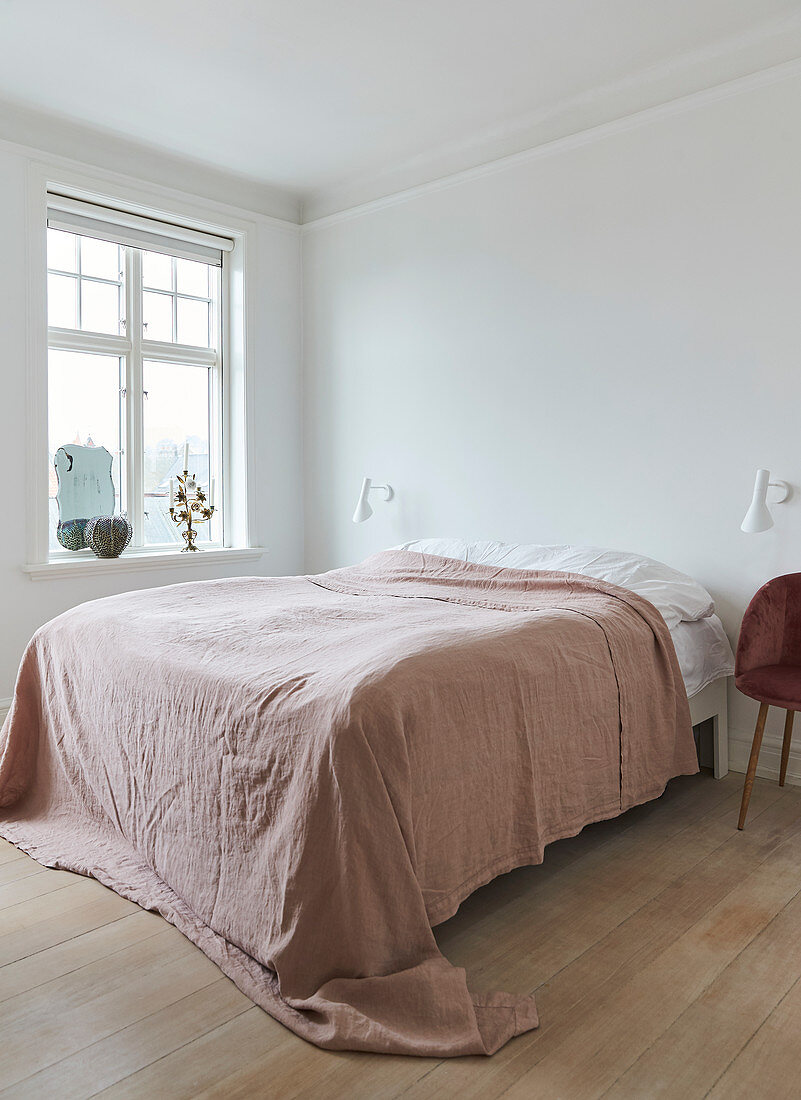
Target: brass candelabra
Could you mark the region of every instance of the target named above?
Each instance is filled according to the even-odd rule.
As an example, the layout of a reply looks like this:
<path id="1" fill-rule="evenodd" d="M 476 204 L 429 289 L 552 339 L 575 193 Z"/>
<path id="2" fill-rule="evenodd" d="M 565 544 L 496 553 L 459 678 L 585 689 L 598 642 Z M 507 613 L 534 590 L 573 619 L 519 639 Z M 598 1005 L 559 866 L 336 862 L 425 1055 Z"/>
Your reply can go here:
<path id="1" fill-rule="evenodd" d="M 177 475 L 178 487 L 169 509 L 171 519 L 178 526 L 185 524 L 186 528 L 181 533 L 186 545 L 181 552 L 199 551 L 200 547 L 195 544 L 197 533 L 196 525 L 210 521 L 215 509 L 213 504 L 207 502 L 206 494 L 197 484 L 195 477 L 190 475 L 188 470 L 184 468 L 183 475 Z"/>

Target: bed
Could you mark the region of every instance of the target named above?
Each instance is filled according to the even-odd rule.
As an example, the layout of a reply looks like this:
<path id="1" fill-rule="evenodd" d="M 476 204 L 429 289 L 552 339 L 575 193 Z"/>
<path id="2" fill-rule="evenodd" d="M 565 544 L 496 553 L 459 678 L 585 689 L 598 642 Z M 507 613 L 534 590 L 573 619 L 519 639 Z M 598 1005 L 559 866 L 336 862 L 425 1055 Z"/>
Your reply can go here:
<path id="1" fill-rule="evenodd" d="M 310 577 L 232 579 L 128 593 L 75 607 L 37 631 L 24 655 L 11 708 L 0 741 L 0 834 L 44 864 L 88 874 L 175 924 L 255 1001 L 293 1030 L 321 1047 L 435 1056 L 491 1054 L 515 1035 L 538 1025 L 534 998 L 525 992 L 478 991 L 439 952 L 431 928 L 451 916 L 472 890 L 514 867 L 542 861 L 546 844 L 659 795 L 670 778 L 698 769 L 687 695 L 667 619 L 695 623 L 712 615 L 708 595 L 680 579 L 671 590 L 682 606 L 658 608 L 638 592 L 584 571 L 511 567 L 403 548 L 377 554 L 360 565 Z"/>
<path id="2" fill-rule="evenodd" d="M 547 569 L 578 573 L 613 583 L 637 592 L 656 606 L 669 628 L 689 700 L 691 719 L 694 728 L 709 720 L 712 727 L 712 763 L 716 779 L 728 774 L 728 721 L 727 690 L 728 680 L 734 673 L 734 654 L 722 623 L 714 611 L 714 603 L 709 593 L 691 577 L 659 561 L 634 553 L 591 546 L 567 545 L 518 544 L 450 538 L 429 538 L 405 542 L 398 549 L 441 555 L 482 564 L 522 569 Z"/>

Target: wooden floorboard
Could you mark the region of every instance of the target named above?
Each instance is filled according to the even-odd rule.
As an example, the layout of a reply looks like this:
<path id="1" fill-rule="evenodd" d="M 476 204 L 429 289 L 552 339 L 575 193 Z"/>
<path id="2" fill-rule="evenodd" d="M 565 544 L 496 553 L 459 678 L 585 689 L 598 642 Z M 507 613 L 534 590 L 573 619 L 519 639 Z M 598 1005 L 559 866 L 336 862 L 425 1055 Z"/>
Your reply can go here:
<path id="1" fill-rule="evenodd" d="M 511 1042 L 491 1059 L 417 1059 L 319 1051 L 288 1031 L 254 1005 L 174 928 L 91 880 L 44 868 L 0 840 L 0 1097 L 82 1100 L 89 1097 L 231 1100 L 250 1098 L 483 1098 L 506 1097 L 628 1100 L 800 1096 L 798 1063 L 801 1029 L 801 791 L 757 779 L 746 831 L 735 829 L 742 778 L 733 774 L 720 782 L 703 775 L 674 781 L 662 798 L 548 848 L 543 866 L 518 870 L 481 889 L 436 934 L 442 950 L 457 965 L 466 966 L 472 987 L 535 992 L 541 1017 L 541 1028 Z"/>
<path id="2" fill-rule="evenodd" d="M 801 1034 L 801 979 L 792 987 L 718 1079 L 710 1094 L 711 1100 L 752 1100 L 756 1097 L 769 1097 L 773 1100 L 795 1100 L 801 1093 L 798 1062 L 799 1038 Z"/>

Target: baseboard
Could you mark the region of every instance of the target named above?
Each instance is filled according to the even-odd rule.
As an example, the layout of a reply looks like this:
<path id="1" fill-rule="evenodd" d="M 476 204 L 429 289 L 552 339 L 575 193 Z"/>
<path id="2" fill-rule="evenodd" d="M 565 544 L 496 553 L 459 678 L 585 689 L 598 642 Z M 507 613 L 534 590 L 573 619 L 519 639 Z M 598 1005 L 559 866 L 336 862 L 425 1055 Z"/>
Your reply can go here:
<path id="1" fill-rule="evenodd" d="M 778 780 L 780 767 L 782 740 L 780 736 L 766 734 L 762 743 L 756 774 L 762 778 Z M 730 730 L 729 739 L 729 766 L 731 770 L 743 773 L 746 771 L 752 745 L 753 733 Z M 786 782 L 801 786 L 801 736 L 798 736 L 798 748 L 794 742 L 789 756 Z"/>
<path id="2" fill-rule="evenodd" d="M 3 723 L 4 722 L 11 705 L 12 700 L 9 697 L 4 699 L 0 699 L 0 727 Z"/>

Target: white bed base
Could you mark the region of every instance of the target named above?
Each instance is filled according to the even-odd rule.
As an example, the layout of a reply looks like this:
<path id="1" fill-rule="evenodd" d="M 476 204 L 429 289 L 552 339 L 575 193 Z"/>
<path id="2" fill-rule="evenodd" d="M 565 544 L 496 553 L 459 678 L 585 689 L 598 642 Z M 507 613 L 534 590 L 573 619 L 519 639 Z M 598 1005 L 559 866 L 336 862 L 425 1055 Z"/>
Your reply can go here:
<path id="1" fill-rule="evenodd" d="M 689 700 L 691 718 L 693 727 L 709 719 L 713 720 L 714 777 L 718 779 L 726 775 L 729 769 L 728 754 L 727 684 L 729 677 L 722 677 L 710 683 Z"/>

